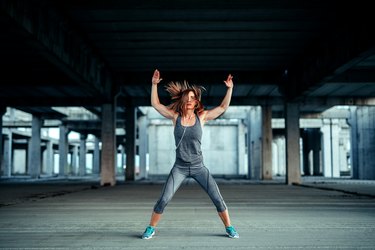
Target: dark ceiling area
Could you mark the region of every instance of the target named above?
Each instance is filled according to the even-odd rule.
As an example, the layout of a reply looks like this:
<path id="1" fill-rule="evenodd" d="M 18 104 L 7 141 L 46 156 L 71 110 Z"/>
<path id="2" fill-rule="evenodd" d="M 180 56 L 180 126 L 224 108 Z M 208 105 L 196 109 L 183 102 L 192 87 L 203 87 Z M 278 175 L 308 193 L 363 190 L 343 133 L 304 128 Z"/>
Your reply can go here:
<path id="1" fill-rule="evenodd" d="M 371 9 L 366 1 L 355 1 L 348 4 L 344 1 L 253 0 L 165 1 L 84 1 L 0 0 L 0 64 L 1 70 L 0 105 L 18 107 L 84 106 L 99 113 L 102 103 L 112 102 L 117 94 L 117 105 L 150 106 L 150 81 L 154 69 L 160 69 L 164 84 L 171 80 L 187 80 L 192 83 L 203 85 L 206 89 L 203 102 L 207 106 L 218 105 L 225 92 L 223 81 L 229 73 L 233 74 L 235 86 L 231 105 L 273 105 L 273 112 L 281 112 L 285 101 L 297 101 L 301 103 L 301 111 L 306 114 L 320 112 L 336 104 L 355 104 L 355 100 L 375 97 L 375 43 Z M 168 102 L 166 92 L 161 89 L 160 93 L 163 102 Z"/>

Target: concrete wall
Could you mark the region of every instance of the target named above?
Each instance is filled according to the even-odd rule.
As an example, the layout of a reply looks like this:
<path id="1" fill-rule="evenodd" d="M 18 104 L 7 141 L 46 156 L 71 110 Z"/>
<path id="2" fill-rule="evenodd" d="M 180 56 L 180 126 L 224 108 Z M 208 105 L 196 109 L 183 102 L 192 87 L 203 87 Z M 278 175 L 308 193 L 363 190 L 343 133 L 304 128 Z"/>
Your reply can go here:
<path id="1" fill-rule="evenodd" d="M 364 179 L 375 180 L 375 163 L 374 159 L 375 153 L 375 107 L 360 107 L 356 108 L 351 108 L 351 117 L 349 120 L 351 127 L 351 152 L 352 175 L 354 179 Z"/>
<path id="2" fill-rule="evenodd" d="M 205 166 L 209 169 L 213 175 L 233 175 L 244 174 L 245 167 L 241 164 L 239 164 L 240 159 L 244 162 L 243 158 L 239 157 L 239 152 L 245 152 L 245 148 L 239 149 L 239 147 L 245 147 L 245 142 L 238 142 L 242 139 L 245 140 L 244 129 L 239 128 L 239 124 L 237 121 L 233 122 L 225 121 L 215 121 L 206 124 L 203 129 L 202 148 Z M 149 175 L 167 175 L 172 167 L 175 160 L 175 143 L 173 133 L 173 124 L 169 121 L 163 121 L 151 120 L 148 127 L 149 131 L 148 139 L 149 143 L 148 147 L 149 157 Z M 239 137 L 239 133 L 243 133 L 243 135 Z"/>
<path id="3" fill-rule="evenodd" d="M 170 121 L 166 123 L 152 124 L 149 125 L 149 150 L 149 175 L 162 175 L 169 174 L 169 172 L 172 167 L 175 160 L 175 144 L 173 134 L 173 127 Z"/>

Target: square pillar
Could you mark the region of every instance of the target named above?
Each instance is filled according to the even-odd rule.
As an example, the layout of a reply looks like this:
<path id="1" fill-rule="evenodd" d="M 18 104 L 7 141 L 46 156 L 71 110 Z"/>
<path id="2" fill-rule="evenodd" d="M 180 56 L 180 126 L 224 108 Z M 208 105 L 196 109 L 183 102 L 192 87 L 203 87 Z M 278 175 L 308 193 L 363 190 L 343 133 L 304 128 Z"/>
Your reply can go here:
<path id="1" fill-rule="evenodd" d="M 3 106 L 0 106 L 0 175 L 2 175 L 3 167 L 3 157 L 4 159 L 3 150 L 4 146 L 3 141 L 3 134 L 2 130 L 3 126 L 3 115 L 5 114 L 6 110 L 7 109 Z"/>
<path id="2" fill-rule="evenodd" d="M 286 117 L 285 118 L 286 140 L 286 183 L 289 185 L 296 183 L 298 184 L 301 183 L 300 157 L 300 137 L 299 128 L 300 130 L 299 123 L 299 103 L 286 103 L 285 108 Z"/>
<path id="3" fill-rule="evenodd" d="M 66 172 L 68 165 L 67 157 L 68 153 L 68 130 L 66 126 L 64 125 L 60 125 L 59 130 L 60 128 L 59 147 L 59 176 L 66 176 L 67 174 Z"/>
<path id="4" fill-rule="evenodd" d="M 73 148 L 71 163 L 72 169 L 72 174 L 74 175 L 78 175 L 79 173 L 79 147 L 78 145 L 74 145 Z"/>
<path id="5" fill-rule="evenodd" d="M 262 130 L 261 111 L 261 107 L 257 106 L 258 107 L 252 107 L 249 111 L 247 122 L 248 131 L 247 132 L 248 138 L 247 136 L 248 142 L 248 179 L 261 180 L 261 143 L 262 137 L 261 139 Z"/>
<path id="6" fill-rule="evenodd" d="M 323 175 L 326 177 L 340 177 L 339 156 L 339 130 L 340 130 L 337 119 L 323 119 L 323 125 L 321 129 L 323 136 L 323 144 L 322 142 L 323 148 Z"/>
<path id="7" fill-rule="evenodd" d="M 113 186 L 116 182 L 115 175 L 115 171 L 116 161 L 115 159 L 117 151 L 116 148 L 116 134 L 115 132 L 116 128 L 116 123 L 115 110 L 113 104 L 102 104 L 102 134 L 101 139 L 102 137 L 101 166 L 101 185 L 109 185 Z"/>
<path id="8" fill-rule="evenodd" d="M 265 180 L 271 180 L 272 178 L 272 140 L 273 142 L 272 135 L 272 107 L 270 106 L 263 106 L 262 109 L 262 179 Z"/>
<path id="9" fill-rule="evenodd" d="M 100 173 L 100 156 L 99 141 L 98 137 L 95 136 L 94 140 L 94 144 L 93 161 L 93 170 L 92 170 L 94 175 L 96 175 Z"/>
<path id="10" fill-rule="evenodd" d="M 47 141 L 46 148 L 46 159 L 45 164 L 46 162 L 46 173 L 48 176 L 52 176 L 54 163 L 54 159 L 53 142 L 51 141 Z"/>
<path id="11" fill-rule="evenodd" d="M 117 173 L 117 174 L 124 175 L 124 166 L 126 165 L 125 154 L 125 146 L 121 144 L 120 144 L 118 148 L 120 151 L 120 168 L 118 168 L 118 163 L 116 167 Z"/>
<path id="12" fill-rule="evenodd" d="M 285 137 L 282 137 L 280 136 L 276 138 L 277 151 L 276 156 L 277 154 L 277 168 L 276 173 L 282 176 L 284 176 L 286 171 L 286 157 L 285 148 L 286 150 L 285 141 Z"/>
<path id="13" fill-rule="evenodd" d="M 148 149 L 147 142 L 147 116 L 141 116 L 138 121 L 139 134 L 138 145 L 139 149 L 140 165 L 140 173 L 139 178 L 142 179 L 147 179 L 148 175 L 146 168 L 147 162 L 147 147 Z"/>
<path id="14" fill-rule="evenodd" d="M 86 173 L 86 143 L 87 135 L 85 134 L 80 134 L 80 140 L 79 157 L 79 174 L 80 176 L 84 176 Z"/>
<path id="15" fill-rule="evenodd" d="M 32 121 L 32 135 L 30 143 L 30 150 L 28 155 L 30 160 L 29 161 L 28 160 L 29 164 L 28 170 L 31 177 L 32 178 L 37 178 L 40 176 L 41 170 L 41 132 L 42 120 L 41 118 L 34 115 L 33 114 Z"/>
<path id="16" fill-rule="evenodd" d="M 3 162 L 2 175 L 5 177 L 11 177 L 12 171 L 12 157 L 13 153 L 12 142 L 12 133 L 10 129 L 8 135 L 5 135 L 4 138 L 3 155 L 2 153 L 3 158 Z"/>
<path id="17" fill-rule="evenodd" d="M 130 106 L 126 108 L 126 162 L 126 171 L 125 178 L 127 181 L 131 181 L 135 180 L 135 162 L 136 146 L 135 142 L 136 136 L 136 125 L 135 127 L 136 115 L 135 108 L 134 106 Z"/>

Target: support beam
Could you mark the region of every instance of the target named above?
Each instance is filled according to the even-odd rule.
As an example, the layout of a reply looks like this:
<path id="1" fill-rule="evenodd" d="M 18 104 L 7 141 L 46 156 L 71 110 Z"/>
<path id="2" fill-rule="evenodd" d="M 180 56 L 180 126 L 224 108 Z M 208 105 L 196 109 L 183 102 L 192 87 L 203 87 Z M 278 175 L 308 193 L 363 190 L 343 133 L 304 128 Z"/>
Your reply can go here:
<path id="1" fill-rule="evenodd" d="M 79 173 L 79 147 L 78 145 L 74 145 L 73 148 L 71 163 L 72 170 L 71 171 L 73 175 L 78 175 Z"/>
<path id="2" fill-rule="evenodd" d="M 102 104 L 102 134 L 101 139 L 102 137 L 101 166 L 101 185 L 109 185 L 114 186 L 116 183 L 115 173 L 116 159 L 115 160 L 116 154 L 116 139 L 115 132 L 116 128 L 115 124 L 115 110 L 113 104 Z"/>
<path id="3" fill-rule="evenodd" d="M 301 183 L 300 157 L 300 144 L 299 139 L 300 141 L 299 128 L 299 107 L 297 103 L 286 103 L 285 107 L 286 115 L 285 119 L 286 133 L 286 168 L 287 166 L 286 183 L 289 185 L 296 183 L 298 184 Z"/>
<path id="4" fill-rule="evenodd" d="M 93 161 L 93 174 L 96 175 L 100 173 L 100 155 L 99 142 L 99 138 L 95 136 L 94 143 Z"/>
<path id="5" fill-rule="evenodd" d="M 91 46 L 75 27 L 73 23 L 62 15 L 58 8 L 49 3 L 48 8 L 48 15 L 47 15 L 42 2 L 17 1 L 5 0 L 0 2 L 0 9 L 5 15 L 3 16 L 14 22 L 19 28 L 17 32 L 28 38 L 25 42 L 41 54 L 46 59 L 88 92 L 92 94 L 104 94 L 107 88 L 107 84 L 112 85 L 110 73 L 107 69 L 105 61 L 95 54 L 94 50 Z"/>
<path id="6" fill-rule="evenodd" d="M 321 175 L 322 171 L 321 173 L 321 136 L 320 130 L 316 129 L 313 136 L 314 136 L 313 140 L 314 140 L 312 147 L 313 153 L 313 175 L 316 176 Z"/>
<path id="7" fill-rule="evenodd" d="M 272 124 L 272 107 L 270 106 L 263 106 L 262 109 L 262 179 L 265 180 L 271 180 L 272 178 Z"/>
<path id="8" fill-rule="evenodd" d="M 285 149 L 286 151 L 285 141 L 285 137 L 281 136 L 279 136 L 274 140 L 276 140 L 277 148 L 277 161 L 276 174 L 277 174 L 281 176 L 285 176 L 286 168 L 286 156 Z"/>
<path id="9" fill-rule="evenodd" d="M 46 173 L 48 176 L 52 176 L 53 173 L 54 159 L 53 142 L 50 140 L 48 140 L 46 146 L 46 158 L 45 162 L 46 166 Z"/>
<path id="10" fill-rule="evenodd" d="M 3 169 L 3 131 L 2 133 L 3 125 L 3 115 L 4 115 L 6 111 L 6 107 L 4 106 L 0 106 L 0 176 Z"/>
<path id="11" fill-rule="evenodd" d="M 11 130 L 10 129 L 8 134 L 4 136 L 4 145 L 2 154 L 3 158 L 3 165 L 2 172 L 2 176 L 7 177 L 11 177 L 12 171 L 13 162 L 12 164 L 13 148 L 13 135 Z"/>
<path id="12" fill-rule="evenodd" d="M 128 106 L 126 109 L 126 163 L 126 175 L 125 177 L 126 181 L 134 181 L 135 179 L 135 162 L 136 146 L 135 142 L 136 136 L 136 128 L 135 124 L 136 120 L 136 116 L 135 107 L 133 106 Z"/>
<path id="13" fill-rule="evenodd" d="M 147 155 L 148 147 L 147 140 L 148 136 L 147 129 L 147 118 L 146 116 L 142 116 L 138 119 L 139 125 L 138 123 L 139 135 L 138 144 L 140 161 L 139 172 L 139 178 L 142 179 L 147 179 L 148 175 L 146 167 L 147 161 Z"/>
<path id="14" fill-rule="evenodd" d="M 258 107 L 252 107 L 249 111 L 247 122 L 248 130 L 247 135 L 248 133 L 248 179 L 261 180 L 261 148 L 261 136 L 262 131 L 261 122 L 261 107 L 257 106 Z"/>
<path id="15" fill-rule="evenodd" d="M 67 158 L 68 152 L 68 130 L 65 125 L 60 125 L 59 130 L 60 128 L 59 147 L 59 176 L 64 177 L 67 175 L 66 170 L 67 172 L 68 164 Z"/>
<path id="16" fill-rule="evenodd" d="M 372 8 L 367 4 L 352 4 L 352 2 L 342 2 L 337 10 L 336 17 L 336 21 L 333 27 L 332 26 L 328 35 L 321 36 L 321 40 L 316 41 L 306 50 L 307 54 L 299 56 L 301 59 L 297 61 L 287 69 L 288 73 L 285 76 L 283 85 L 280 87 L 280 91 L 290 100 L 297 100 L 306 93 L 318 88 L 327 82 L 338 77 L 352 67 L 365 60 L 374 53 L 375 36 L 373 31 Z M 349 15 L 357 18 L 348 18 Z"/>
<path id="17" fill-rule="evenodd" d="M 28 155 L 30 158 L 28 170 L 31 177 L 32 178 L 39 178 L 41 171 L 41 130 L 42 122 L 41 118 L 37 117 L 38 116 L 33 115 L 32 120 L 32 134 L 30 146 L 30 151 Z"/>
<path id="18" fill-rule="evenodd" d="M 85 134 L 80 134 L 80 140 L 79 157 L 79 176 L 85 176 L 86 172 L 86 143 L 87 135 Z"/>
<path id="19" fill-rule="evenodd" d="M 321 129 L 323 136 L 323 147 L 322 151 L 323 159 L 323 175 L 326 177 L 340 177 L 339 157 L 339 128 L 337 119 L 323 119 L 323 125 Z"/>

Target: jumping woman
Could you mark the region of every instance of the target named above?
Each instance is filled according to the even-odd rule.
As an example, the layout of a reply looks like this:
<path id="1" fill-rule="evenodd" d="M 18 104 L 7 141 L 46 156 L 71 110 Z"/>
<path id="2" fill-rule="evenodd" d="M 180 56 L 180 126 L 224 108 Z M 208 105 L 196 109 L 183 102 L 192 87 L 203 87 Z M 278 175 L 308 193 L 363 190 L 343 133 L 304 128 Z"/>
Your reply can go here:
<path id="1" fill-rule="evenodd" d="M 173 121 L 176 150 L 176 159 L 173 167 L 170 172 L 159 199 L 155 204 L 149 225 L 143 234 L 141 239 L 151 239 L 155 233 L 155 228 L 160 220 L 163 213 L 164 209 L 184 180 L 188 177 L 194 178 L 207 193 L 216 207 L 218 214 L 222 221 L 225 227 L 227 235 L 231 238 L 239 238 L 239 235 L 231 224 L 227 207 L 221 195 L 216 182 L 208 170 L 204 165 L 201 147 L 202 128 L 207 121 L 215 119 L 225 112 L 230 103 L 233 87 L 232 75 L 229 74 L 225 83 L 227 90 L 221 105 L 210 110 L 204 110 L 201 100 L 202 87 L 194 85 L 190 85 L 186 82 L 181 83 L 177 82 L 172 82 L 167 85 L 166 89 L 171 96 L 173 103 L 167 107 L 160 103 L 158 95 L 158 85 L 161 80 L 159 71 L 155 69 L 152 79 L 151 104 L 161 115 Z"/>

